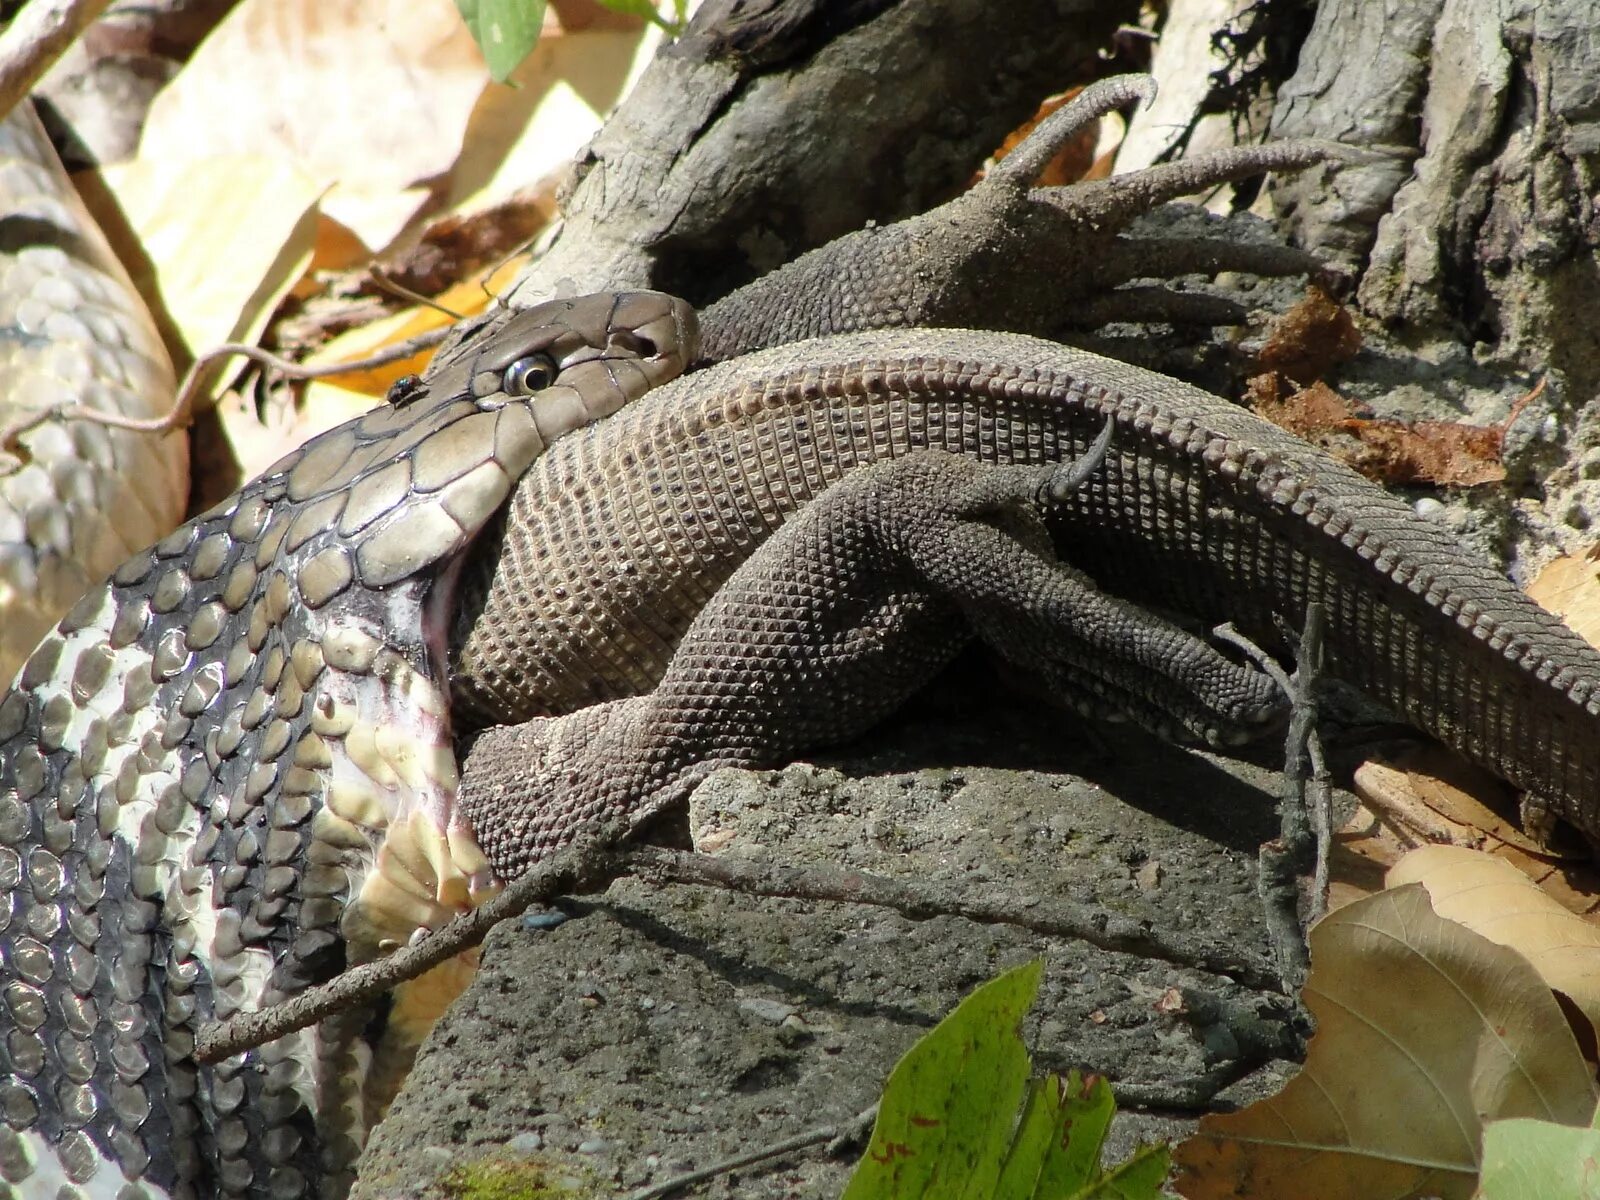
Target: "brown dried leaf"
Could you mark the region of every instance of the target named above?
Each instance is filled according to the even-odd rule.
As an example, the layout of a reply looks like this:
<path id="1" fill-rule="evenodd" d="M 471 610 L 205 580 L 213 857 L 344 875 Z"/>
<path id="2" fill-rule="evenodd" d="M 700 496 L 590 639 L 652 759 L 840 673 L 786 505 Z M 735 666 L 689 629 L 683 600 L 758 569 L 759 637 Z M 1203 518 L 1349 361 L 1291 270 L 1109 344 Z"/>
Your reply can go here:
<path id="1" fill-rule="evenodd" d="M 1600 647 L 1600 543 L 1578 555 L 1561 557 L 1550 562 L 1527 588 L 1528 595 L 1545 608 L 1559 616 L 1576 632 L 1592 644 Z"/>
<path id="2" fill-rule="evenodd" d="M 1506 474 L 1501 458 L 1503 427 L 1482 427 L 1450 422 L 1422 421 L 1412 423 L 1368 417 L 1325 383 L 1318 382 L 1282 398 L 1276 374 L 1252 378 L 1248 389 L 1256 413 L 1322 448 L 1371 479 L 1391 485 L 1425 484 L 1464 487 L 1503 480 Z"/>
<path id="3" fill-rule="evenodd" d="M 1274 373 L 1251 377 L 1246 388 L 1251 407 L 1257 414 L 1306 440 L 1316 442 L 1333 432 L 1340 431 L 1357 419 L 1361 410 L 1325 383 L 1318 382 L 1284 397 L 1281 378 Z"/>
<path id="4" fill-rule="evenodd" d="M 1562 907 L 1585 918 L 1600 920 L 1600 872 L 1592 863 L 1589 848 L 1577 842 L 1557 848 L 1539 846 L 1498 814 L 1477 812 L 1477 798 L 1488 794 L 1473 785 L 1459 808 L 1455 789 L 1436 778 L 1463 770 L 1459 759 L 1441 747 L 1419 746 L 1386 760 L 1371 760 L 1356 769 L 1354 791 L 1363 800 L 1337 834 L 1331 864 L 1330 908 L 1337 908 L 1383 889 L 1388 869 L 1420 847 L 1432 844 L 1475 846 L 1514 867 Z M 1489 793 L 1504 792 L 1505 784 L 1490 780 Z M 1413 786 L 1413 779 L 1432 782 L 1420 788 Z"/>
<path id="5" fill-rule="evenodd" d="M 1276 320 L 1259 357 L 1263 367 L 1298 383 L 1309 383 L 1319 379 L 1336 365 L 1351 358 L 1361 347 L 1361 334 L 1348 310 L 1315 284 L 1310 284 L 1305 298 Z"/>
<path id="6" fill-rule="evenodd" d="M 1353 789 L 1362 802 L 1388 822 L 1412 833 L 1416 843 L 1446 843 L 1482 849 L 1508 844 L 1532 854 L 1560 857 L 1560 853 L 1525 835 L 1516 822 L 1501 814 L 1515 809 L 1510 790 L 1502 781 L 1440 746 L 1419 744 L 1387 757 L 1373 757 L 1356 769 Z"/>
<path id="7" fill-rule="evenodd" d="M 1388 885 L 1393 888 L 1419 882 L 1428 890 L 1435 913 L 1461 924 L 1496 943 L 1513 949 L 1531 964 L 1548 986 L 1565 994 L 1590 1022 L 1589 1041 L 1592 1046 L 1595 1029 L 1600 1029 L 1600 923 L 1589 921 L 1569 911 L 1509 862 L 1478 852 L 1449 845 L 1422 848 L 1406 856 L 1389 872 Z"/>
<path id="8" fill-rule="evenodd" d="M 435 295 L 486 267 L 491 267 L 532 240 L 556 215 L 556 188 L 552 185 L 521 190 L 500 204 L 469 214 L 450 213 L 428 223 L 414 245 L 383 263 L 384 277 L 420 295 Z"/>
<path id="9" fill-rule="evenodd" d="M 1479 1165 L 1480 1132 L 1487 1121 L 1522 1116 L 1582 1126 L 1593 1110 L 1597 1094 L 1594 1079 L 1548 986 L 1522 956 L 1434 913 L 1425 890 L 1414 884 L 1358 901 L 1321 920 L 1311 931 L 1312 971 L 1302 995 L 1318 1026 L 1302 1070 L 1279 1094 L 1236 1113 L 1202 1118 L 1199 1133 L 1175 1149 L 1179 1191 L 1193 1200 L 1248 1195 L 1257 1200 L 1313 1196 L 1326 1200 L 1433 1195 L 1464 1200 L 1472 1194 Z"/>
<path id="10" fill-rule="evenodd" d="M 1355 432 L 1368 451 L 1354 464 L 1358 470 L 1389 485 L 1420 484 L 1465 487 L 1504 480 L 1505 470 L 1501 458 L 1503 430 L 1448 422 L 1423 421 L 1412 423 L 1384 420 L 1358 422 Z"/>

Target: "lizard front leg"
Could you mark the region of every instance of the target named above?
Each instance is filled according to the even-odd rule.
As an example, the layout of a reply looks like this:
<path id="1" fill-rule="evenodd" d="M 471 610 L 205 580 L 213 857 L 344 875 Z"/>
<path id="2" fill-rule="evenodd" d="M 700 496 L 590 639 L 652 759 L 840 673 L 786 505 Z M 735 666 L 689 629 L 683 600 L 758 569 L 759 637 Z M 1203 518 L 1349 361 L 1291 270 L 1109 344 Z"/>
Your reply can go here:
<path id="1" fill-rule="evenodd" d="M 1118 76 L 1093 85 L 1041 123 L 974 188 L 929 212 L 883 227 L 864 228 L 817 249 L 718 300 L 702 313 L 704 355 L 713 361 L 819 335 L 895 327 L 983 327 L 1054 336 L 1068 329 L 1093 330 L 1108 321 L 1164 321 L 1237 325 L 1247 317 L 1241 306 L 1218 296 L 1157 286 L 1129 286 L 1134 280 L 1170 280 L 1183 275 L 1241 271 L 1268 277 L 1317 272 L 1316 258 L 1292 247 L 1226 237 L 1132 236 L 1128 226 L 1169 200 L 1272 171 L 1295 171 L 1351 150 L 1334 144 L 1301 140 L 1233 148 L 1116 177 L 1061 186 L 1035 186 L 1049 160 L 1100 115 L 1153 95 L 1154 83 L 1144 76 Z"/>
<path id="2" fill-rule="evenodd" d="M 684 799 L 699 781 L 719 767 L 771 765 L 802 749 L 846 738 L 891 712 L 975 637 L 1075 697 L 1159 728 L 1221 741 L 1247 736 L 1276 719 L 1280 709 L 1271 682 L 1166 621 L 1099 591 L 1085 576 L 1056 562 L 1035 508 L 1074 488 L 1100 463 L 1105 437 L 1082 462 L 1047 468 L 993 468 L 936 450 L 873 465 L 834 485 L 793 519 L 727 581 L 694 621 L 654 692 L 481 734 L 467 756 L 460 798 L 497 873 L 511 878 L 594 823 L 622 818 L 631 828 Z"/>

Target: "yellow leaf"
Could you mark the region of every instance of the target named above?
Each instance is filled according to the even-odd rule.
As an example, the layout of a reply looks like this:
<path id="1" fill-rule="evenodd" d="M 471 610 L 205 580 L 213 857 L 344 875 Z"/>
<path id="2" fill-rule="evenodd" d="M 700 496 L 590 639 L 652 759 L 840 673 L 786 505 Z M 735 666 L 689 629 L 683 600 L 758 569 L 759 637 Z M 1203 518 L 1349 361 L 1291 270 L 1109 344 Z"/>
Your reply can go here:
<path id="1" fill-rule="evenodd" d="M 398 343 L 453 323 L 453 318 L 437 308 L 419 305 L 347 332 L 334 339 L 308 360 L 310 365 L 324 366 L 358 361 Z M 467 317 L 483 311 L 497 294 L 508 288 L 529 257 L 524 254 L 510 259 L 482 277 L 452 286 L 436 299 L 442 308 Z M 340 374 L 334 378 L 340 388 L 376 397 L 383 395 L 394 381 L 407 374 L 421 374 L 434 351 L 427 349 L 403 360 Z"/>
<path id="2" fill-rule="evenodd" d="M 1549 986 L 1566 994 L 1598 1030 L 1600 1026 L 1600 927 L 1569 911 L 1511 864 L 1497 858 L 1460 847 L 1433 846 L 1411 852 L 1390 870 L 1387 882 L 1390 888 L 1420 882 L 1428 891 L 1434 910 L 1441 916 L 1460 923 L 1496 943 L 1513 949 L 1529 962 Z"/>
<path id="3" fill-rule="evenodd" d="M 1579 555 L 1560 557 L 1550 562 L 1526 589 L 1531 598 L 1560 617 L 1591 644 L 1600 645 L 1600 544 Z"/>
<path id="4" fill-rule="evenodd" d="M 1198 1134 L 1177 1147 L 1178 1190 L 1193 1200 L 1249 1195 L 1254 1200 L 1358 1200 L 1430 1196 L 1467 1200 L 1478 1172 L 1482 1126 L 1490 1120 L 1521 1116 L 1581 1126 L 1597 1102 L 1594 1079 L 1548 987 L 1522 956 L 1432 912 L 1425 889 L 1410 885 L 1358 901 L 1319 921 L 1310 934 L 1312 970 L 1302 995 L 1318 1026 L 1302 1070 L 1276 1095 L 1233 1114 L 1205 1117 Z"/>
<path id="5" fill-rule="evenodd" d="M 444 176 L 459 154 L 467 121 L 489 79 L 481 57 L 452 0 L 242 0 L 215 29 L 153 103 L 141 140 L 140 157 L 166 161 L 245 152 L 284 159 L 324 184 L 348 182 L 370 190 L 407 188 Z"/>
<path id="6" fill-rule="evenodd" d="M 323 185 L 282 162 L 252 156 L 232 156 L 173 163 L 139 159 L 102 170 L 104 184 L 115 196 L 154 273 L 155 291 L 190 354 L 199 354 L 225 341 L 255 341 L 278 301 L 300 277 L 309 262 L 316 235 L 316 203 Z"/>
<path id="7" fill-rule="evenodd" d="M 600 127 L 602 120 L 620 101 L 660 43 L 659 31 L 652 26 L 650 32 L 601 30 L 544 37 L 508 80 L 510 86 L 490 85 L 470 117 L 461 157 L 453 171 L 443 207 L 471 212 L 494 204 L 541 179 L 567 172 L 575 155 Z"/>

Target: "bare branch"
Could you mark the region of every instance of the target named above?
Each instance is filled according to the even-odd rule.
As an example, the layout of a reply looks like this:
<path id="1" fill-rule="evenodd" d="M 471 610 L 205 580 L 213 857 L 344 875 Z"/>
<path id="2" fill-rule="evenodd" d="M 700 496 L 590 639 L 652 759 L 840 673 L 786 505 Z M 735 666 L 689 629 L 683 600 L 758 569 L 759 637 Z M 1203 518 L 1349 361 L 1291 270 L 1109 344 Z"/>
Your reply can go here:
<path id="1" fill-rule="evenodd" d="M 110 0 L 29 0 L 0 35 L 0 119 L 4 118 L 23 100 L 76 37 L 107 8 Z"/>

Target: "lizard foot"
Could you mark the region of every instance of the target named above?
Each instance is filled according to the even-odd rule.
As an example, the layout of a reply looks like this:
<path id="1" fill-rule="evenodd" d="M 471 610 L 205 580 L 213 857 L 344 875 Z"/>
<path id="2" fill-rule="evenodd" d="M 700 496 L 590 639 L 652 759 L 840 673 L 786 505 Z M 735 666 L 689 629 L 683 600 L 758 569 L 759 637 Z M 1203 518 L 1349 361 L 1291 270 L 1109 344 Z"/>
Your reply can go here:
<path id="1" fill-rule="evenodd" d="M 1034 186 L 1054 155 L 1093 119 L 1133 101 L 1147 103 L 1155 94 L 1155 83 L 1146 76 L 1121 76 L 1092 85 L 1036 127 L 1014 151 L 999 161 L 970 195 L 981 202 L 1010 213 L 1019 224 L 1031 221 L 1056 226 L 1052 236 L 1037 243 L 1084 299 L 1063 317 L 1063 325 L 1091 329 L 1112 321 L 1163 321 L 1204 324 L 1242 323 L 1246 315 L 1240 306 L 1223 298 L 1157 286 L 1129 287 L 1131 281 L 1236 272 L 1272 277 L 1322 273 L 1321 263 L 1307 252 L 1277 243 L 1184 232 L 1168 234 L 1129 234 L 1129 225 L 1169 201 L 1273 171 L 1296 171 L 1350 151 L 1336 143 L 1304 139 L 1234 147 L 1107 178 L 1057 186 Z M 1205 224 L 1218 225 L 1220 219 L 1205 213 Z"/>
<path id="2" fill-rule="evenodd" d="M 1321 273 L 1317 259 L 1303 251 L 1267 241 L 1212 235 L 1223 219 L 1204 215 L 1205 233 L 1132 234 L 1130 224 L 1172 199 L 1270 171 L 1289 171 L 1357 152 L 1333 142 L 1298 140 L 1232 148 L 1107 179 L 1057 186 L 1035 186 L 1041 170 L 1059 148 L 1099 115 L 1149 95 L 1155 86 L 1144 76 L 1121 76 L 1094 84 L 1041 123 L 975 187 L 941 207 L 889 226 L 861 230 L 811 252 L 713 304 L 701 315 L 706 355 L 719 361 L 758 348 L 830 333 L 905 326 L 982 327 L 1051 336 L 1066 328 L 1096 328 L 1108 321 L 1175 321 L 1204 324 L 1238 324 L 1245 311 L 1233 300 L 1134 282 L 1237 270 L 1266 277 Z"/>

